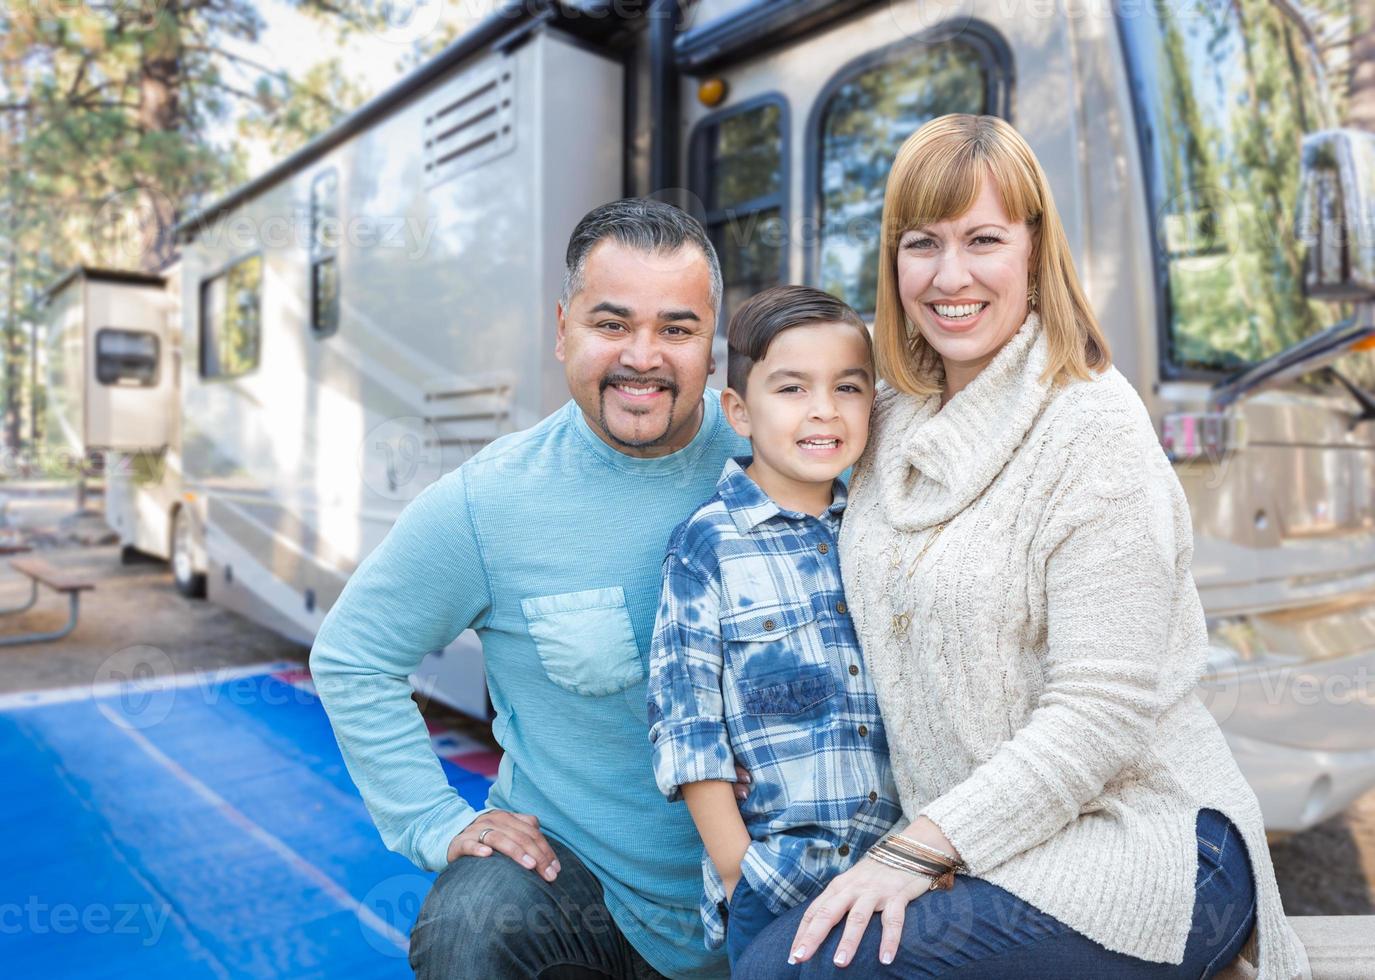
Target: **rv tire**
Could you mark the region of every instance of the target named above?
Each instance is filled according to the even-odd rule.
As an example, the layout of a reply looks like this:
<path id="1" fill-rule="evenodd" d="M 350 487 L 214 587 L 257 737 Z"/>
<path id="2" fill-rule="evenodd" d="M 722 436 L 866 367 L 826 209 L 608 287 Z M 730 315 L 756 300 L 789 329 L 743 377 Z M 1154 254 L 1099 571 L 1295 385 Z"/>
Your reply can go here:
<path id="1" fill-rule="evenodd" d="M 204 598 L 206 594 L 206 577 L 204 573 L 194 571 L 191 542 L 192 529 L 190 518 L 181 507 L 174 512 L 172 531 L 171 565 L 175 586 L 180 594 L 189 598 Z"/>

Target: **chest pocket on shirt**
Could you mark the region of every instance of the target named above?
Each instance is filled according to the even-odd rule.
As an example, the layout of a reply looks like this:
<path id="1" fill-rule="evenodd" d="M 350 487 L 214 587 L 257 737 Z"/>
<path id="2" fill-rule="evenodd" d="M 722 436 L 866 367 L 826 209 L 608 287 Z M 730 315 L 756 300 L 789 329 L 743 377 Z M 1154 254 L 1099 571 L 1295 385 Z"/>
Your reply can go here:
<path id="1" fill-rule="evenodd" d="M 809 603 L 745 611 L 721 619 L 722 637 L 728 647 L 727 655 L 734 660 L 738 674 L 742 710 L 751 715 L 812 716 L 822 714 L 838 689 L 833 671 L 825 661 L 819 638 L 805 635 L 806 630 L 815 630 L 816 612 Z"/>
<path id="2" fill-rule="evenodd" d="M 583 696 L 604 696 L 618 692 L 644 679 L 645 674 L 622 588 L 614 587 L 523 599 L 521 604 L 528 628 L 547 676 L 558 686 Z"/>

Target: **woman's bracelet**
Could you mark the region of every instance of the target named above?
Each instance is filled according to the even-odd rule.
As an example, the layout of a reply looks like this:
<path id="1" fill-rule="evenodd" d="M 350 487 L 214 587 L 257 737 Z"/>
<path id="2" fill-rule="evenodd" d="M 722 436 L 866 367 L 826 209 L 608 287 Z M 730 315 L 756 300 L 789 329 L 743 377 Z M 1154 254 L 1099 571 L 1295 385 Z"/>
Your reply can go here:
<path id="1" fill-rule="evenodd" d="M 887 866 L 913 874 L 928 878 L 932 881 L 931 888 L 944 890 L 953 887 L 955 872 L 960 865 L 934 861 L 916 849 L 906 849 L 894 843 L 886 836 L 873 846 L 866 855 Z"/>
<path id="2" fill-rule="evenodd" d="M 899 870 L 911 875 L 926 878 L 932 883 L 930 887 L 934 888 L 939 876 L 922 868 L 910 865 L 899 858 L 895 857 L 887 852 L 876 847 L 866 852 L 865 856 L 885 866 Z"/>
<path id="3" fill-rule="evenodd" d="M 896 831 L 892 831 L 881 839 L 881 843 L 887 843 L 910 854 L 922 854 L 936 860 L 944 866 L 958 870 L 964 870 L 965 866 L 963 861 L 945 852 L 915 840 L 905 837 Z"/>

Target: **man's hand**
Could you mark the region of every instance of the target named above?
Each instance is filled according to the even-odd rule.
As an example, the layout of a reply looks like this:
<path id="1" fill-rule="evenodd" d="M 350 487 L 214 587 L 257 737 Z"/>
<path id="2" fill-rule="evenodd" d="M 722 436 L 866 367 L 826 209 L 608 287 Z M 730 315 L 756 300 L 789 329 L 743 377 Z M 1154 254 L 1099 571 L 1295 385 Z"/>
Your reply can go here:
<path id="1" fill-rule="evenodd" d="M 561 867 L 551 846 L 539 830 L 539 821 L 535 815 L 495 810 L 480 815 L 476 820 L 450 841 L 446 858 L 450 863 L 460 857 L 487 857 L 499 852 L 530 870 L 543 869 L 539 872 L 547 881 L 554 882 Z"/>

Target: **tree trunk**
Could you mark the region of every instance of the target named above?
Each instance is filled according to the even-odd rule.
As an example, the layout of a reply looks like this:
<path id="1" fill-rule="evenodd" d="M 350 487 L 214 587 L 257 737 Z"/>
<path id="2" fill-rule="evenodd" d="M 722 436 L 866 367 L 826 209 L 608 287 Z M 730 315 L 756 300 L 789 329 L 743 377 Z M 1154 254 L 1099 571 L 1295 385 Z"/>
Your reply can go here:
<path id="1" fill-rule="evenodd" d="M 5 173 L 6 186 L 7 244 L 6 264 L 7 280 L 6 313 L 2 344 L 3 348 L 4 397 L 3 406 L 3 436 L 6 449 L 14 454 L 21 448 L 22 428 L 20 411 L 24 357 L 23 342 L 19 327 L 19 241 L 21 197 L 18 154 L 21 132 L 20 113 L 7 113 L 6 133 L 2 138 L 9 164 Z M 22 90 L 18 85 L 13 65 L 6 64 L 5 81 L 7 91 L 16 97 Z"/>
<path id="2" fill-rule="evenodd" d="M 1348 118 L 1347 124 L 1375 132 L 1375 0 L 1358 0 L 1356 8 L 1357 25 L 1352 50 L 1354 69 L 1351 82 Z"/>
<path id="3" fill-rule="evenodd" d="M 141 133 L 175 133 L 181 124 L 180 95 L 182 81 L 181 18 L 183 14 L 179 0 L 167 0 L 161 7 L 158 29 L 150 33 L 140 64 L 138 126 Z M 176 217 L 176 207 L 169 189 L 150 183 L 141 188 L 137 200 L 130 203 L 137 209 L 138 231 L 140 238 L 139 263 L 145 271 L 156 271 L 173 259 L 176 253 L 173 231 Z"/>

